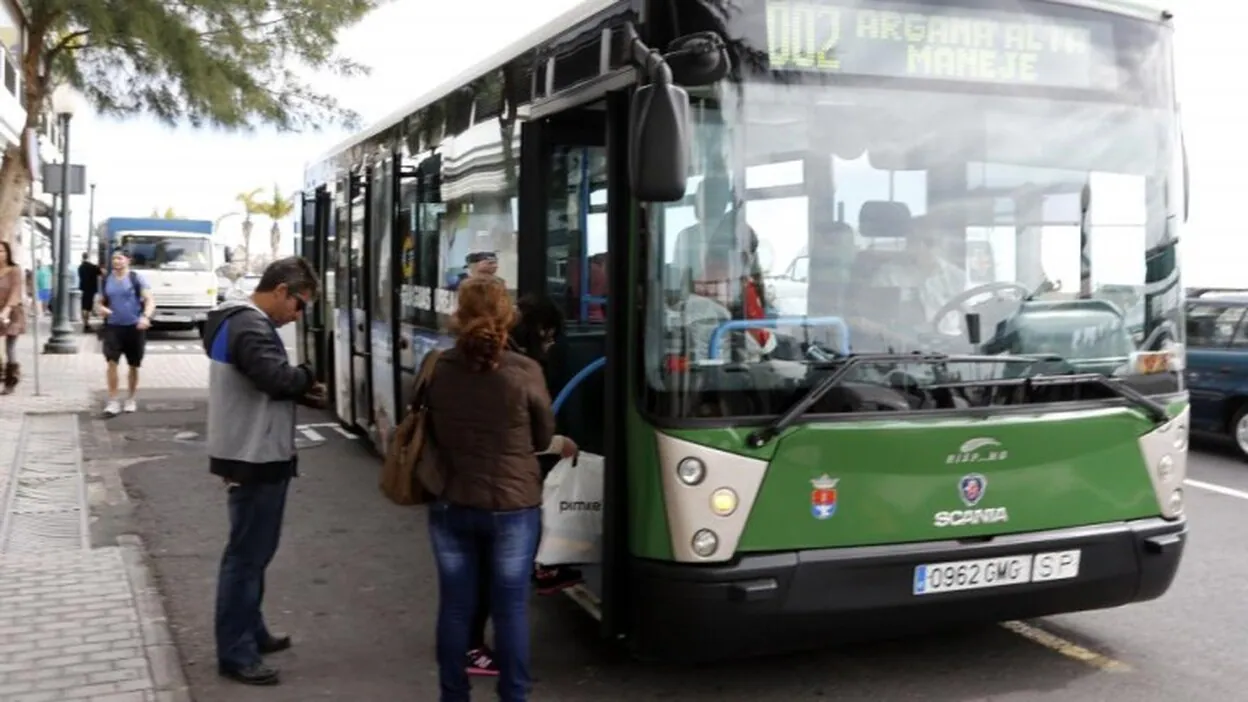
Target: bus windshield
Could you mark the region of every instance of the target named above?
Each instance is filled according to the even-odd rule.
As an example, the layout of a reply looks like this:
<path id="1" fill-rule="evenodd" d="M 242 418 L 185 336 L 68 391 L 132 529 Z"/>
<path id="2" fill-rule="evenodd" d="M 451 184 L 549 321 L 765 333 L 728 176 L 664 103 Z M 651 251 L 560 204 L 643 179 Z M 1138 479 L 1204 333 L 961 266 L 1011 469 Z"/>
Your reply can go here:
<path id="1" fill-rule="evenodd" d="M 761 0 L 745 3 L 734 34 L 759 65 L 708 90 L 694 90 L 694 169 L 684 201 L 650 208 L 646 364 L 650 409 L 683 417 L 776 413 L 848 354 L 1042 355 L 1061 358 L 1065 370 L 1128 377 L 1136 373 L 1134 351 L 1173 348 L 1182 343 L 1181 300 L 1175 246 L 1184 186 L 1170 71 L 1170 32 L 1159 24 L 1037 2 L 1010 3 L 1011 11 L 969 10 L 926 4 Z M 1163 383 L 1149 378 L 1149 392 L 1178 391 L 1180 378 L 1168 372 Z M 928 369 L 904 369 L 907 384 L 941 381 Z M 1008 364 L 993 363 L 968 373 L 990 376 L 1020 372 Z"/>
<path id="2" fill-rule="evenodd" d="M 212 270 L 211 261 L 211 243 L 208 239 L 173 236 L 158 234 L 145 234 L 141 235 L 125 235 L 121 237 L 119 246 L 130 254 L 132 268 L 143 270 L 182 271 L 193 271 L 200 272 Z"/>

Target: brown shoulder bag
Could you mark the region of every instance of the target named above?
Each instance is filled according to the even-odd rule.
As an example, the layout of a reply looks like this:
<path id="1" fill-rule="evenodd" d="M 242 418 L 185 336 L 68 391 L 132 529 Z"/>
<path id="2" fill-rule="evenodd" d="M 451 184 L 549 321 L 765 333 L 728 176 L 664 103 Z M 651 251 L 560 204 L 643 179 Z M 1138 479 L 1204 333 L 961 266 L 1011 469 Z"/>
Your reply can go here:
<path id="1" fill-rule="evenodd" d="M 405 506 L 423 504 L 435 498 L 442 491 L 442 482 L 432 444 L 428 436 L 428 408 L 426 400 L 426 390 L 441 351 L 436 349 L 426 353 L 416 378 L 413 394 L 413 404 L 407 408 L 402 420 L 393 432 L 386 454 L 380 477 L 380 490 L 394 503 Z"/>

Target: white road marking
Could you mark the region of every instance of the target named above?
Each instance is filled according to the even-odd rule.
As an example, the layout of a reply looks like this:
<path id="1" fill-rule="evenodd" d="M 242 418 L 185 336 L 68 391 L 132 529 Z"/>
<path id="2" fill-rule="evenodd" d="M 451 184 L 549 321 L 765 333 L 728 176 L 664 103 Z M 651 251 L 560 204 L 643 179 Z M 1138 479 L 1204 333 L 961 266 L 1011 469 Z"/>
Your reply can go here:
<path id="1" fill-rule="evenodd" d="M 297 425 L 296 429 L 305 436 L 308 440 L 313 441 L 322 442 L 326 440 L 325 435 L 316 429 L 326 428 L 334 430 L 342 437 L 349 440 L 355 440 L 357 436 L 345 429 L 335 422 L 322 422 Z"/>
<path id="2" fill-rule="evenodd" d="M 1220 494 L 1244 500 L 1248 500 L 1248 492 L 1198 480 L 1186 479 L 1184 482 L 1185 485 Z"/>

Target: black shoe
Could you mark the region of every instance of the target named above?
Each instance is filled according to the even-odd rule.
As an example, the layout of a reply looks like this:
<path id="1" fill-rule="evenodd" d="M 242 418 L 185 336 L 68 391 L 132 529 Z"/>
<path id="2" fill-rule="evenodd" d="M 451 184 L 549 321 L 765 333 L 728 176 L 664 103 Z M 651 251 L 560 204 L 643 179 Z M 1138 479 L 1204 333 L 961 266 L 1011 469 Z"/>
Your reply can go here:
<path id="1" fill-rule="evenodd" d="M 280 635 L 272 635 L 265 641 L 258 642 L 258 649 L 261 654 L 271 654 L 289 649 L 292 645 L 291 636 L 279 634 Z"/>
<path id="2" fill-rule="evenodd" d="M 219 675 L 246 685 L 261 686 L 275 685 L 279 683 L 279 670 L 263 663 L 257 663 L 241 668 L 233 668 L 219 667 Z"/>

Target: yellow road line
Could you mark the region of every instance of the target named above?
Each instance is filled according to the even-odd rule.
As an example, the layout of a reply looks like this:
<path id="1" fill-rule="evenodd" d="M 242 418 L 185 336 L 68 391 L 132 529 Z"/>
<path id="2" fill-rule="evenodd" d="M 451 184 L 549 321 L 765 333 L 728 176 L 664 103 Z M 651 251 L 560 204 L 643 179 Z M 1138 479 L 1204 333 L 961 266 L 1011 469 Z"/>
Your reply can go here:
<path id="1" fill-rule="evenodd" d="M 1060 654 L 1104 671 L 1118 673 L 1131 671 L 1131 667 L 1123 662 L 1093 651 L 1047 631 L 1019 621 L 1008 621 L 1000 623 L 1003 628 Z"/>

